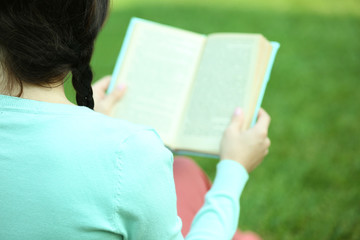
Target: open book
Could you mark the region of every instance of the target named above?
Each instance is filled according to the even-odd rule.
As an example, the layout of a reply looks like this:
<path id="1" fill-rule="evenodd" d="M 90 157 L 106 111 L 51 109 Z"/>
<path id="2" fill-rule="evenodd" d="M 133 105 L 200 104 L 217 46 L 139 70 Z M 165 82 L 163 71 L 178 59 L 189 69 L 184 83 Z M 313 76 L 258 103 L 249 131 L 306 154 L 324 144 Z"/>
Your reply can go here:
<path id="1" fill-rule="evenodd" d="M 275 42 L 270 42 L 259 34 L 221 33 L 211 34 L 207 36 L 145 20 L 137 18 L 132 18 L 112 76 L 112 80 L 108 92 L 112 91 L 115 85 L 125 82 L 128 87 L 127 92 L 114 111 L 113 116 L 155 128 L 166 145 L 172 150 L 208 154 L 215 156 L 219 154 L 219 145 L 224 130 L 228 124 L 235 108 L 239 106 L 243 109 L 245 118 L 244 128 L 248 128 L 255 122 L 274 60 L 279 44 Z"/>

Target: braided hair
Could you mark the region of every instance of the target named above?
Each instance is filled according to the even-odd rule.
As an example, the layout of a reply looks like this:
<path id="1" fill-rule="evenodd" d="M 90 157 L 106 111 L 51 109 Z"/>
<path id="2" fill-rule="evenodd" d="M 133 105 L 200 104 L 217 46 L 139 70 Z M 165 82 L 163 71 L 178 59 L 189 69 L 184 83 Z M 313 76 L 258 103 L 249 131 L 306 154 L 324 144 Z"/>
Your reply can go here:
<path id="1" fill-rule="evenodd" d="M 23 82 L 35 85 L 46 87 L 63 82 L 65 77 L 71 73 L 73 86 L 76 92 L 76 101 L 79 106 L 85 106 L 93 109 L 94 103 L 91 85 L 93 77 L 90 62 L 93 52 L 95 39 L 105 20 L 108 10 L 109 0 L 14 0 L 0 2 L 0 64 L 6 75 L 8 92 L 11 92 L 15 82 L 21 87 L 18 96 L 22 96 Z"/>

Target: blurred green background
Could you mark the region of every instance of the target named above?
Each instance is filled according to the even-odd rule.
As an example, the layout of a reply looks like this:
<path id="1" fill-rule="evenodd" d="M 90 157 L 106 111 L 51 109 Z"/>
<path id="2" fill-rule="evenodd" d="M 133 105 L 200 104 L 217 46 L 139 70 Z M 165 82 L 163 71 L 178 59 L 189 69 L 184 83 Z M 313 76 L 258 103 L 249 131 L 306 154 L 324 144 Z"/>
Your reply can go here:
<path id="1" fill-rule="evenodd" d="M 270 153 L 259 168 L 252 173 L 241 200 L 241 214 L 239 226 L 242 230 L 256 231 L 265 239 L 360 239 L 360 153 L 359 149 L 360 137 L 360 1 L 356 0 L 274 0 L 270 1 L 262 0 L 196 0 L 121 0 L 112 2 L 112 9 L 105 27 L 98 38 L 92 64 L 97 79 L 112 72 L 130 17 L 135 16 L 204 34 L 216 32 L 238 32 L 261 33 L 269 39 L 280 42 L 281 46 L 272 73 L 263 104 L 272 117 L 272 122 L 269 132 L 272 143 Z M 203 167 L 210 177 L 214 178 L 216 161 L 197 157 L 197 162 Z M 74 100 L 74 92 L 67 81 L 66 90 L 68 97 Z"/>

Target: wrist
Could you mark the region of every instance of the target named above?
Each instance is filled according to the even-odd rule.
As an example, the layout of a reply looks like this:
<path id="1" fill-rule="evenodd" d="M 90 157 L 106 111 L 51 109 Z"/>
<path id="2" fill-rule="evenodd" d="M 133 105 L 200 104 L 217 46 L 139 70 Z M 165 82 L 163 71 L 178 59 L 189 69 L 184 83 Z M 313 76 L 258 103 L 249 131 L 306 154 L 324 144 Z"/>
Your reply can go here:
<path id="1" fill-rule="evenodd" d="M 248 173 L 250 173 L 251 172 L 249 168 L 250 167 L 245 164 L 246 161 L 242 161 L 238 159 L 234 158 L 221 158 L 220 162 L 221 161 L 227 160 L 235 162 L 242 166 L 247 172 Z"/>
<path id="2" fill-rule="evenodd" d="M 231 161 L 236 163 L 247 172 L 248 175 L 250 172 L 247 166 L 242 162 L 234 159 L 228 158 L 221 158 L 220 161 Z"/>
<path id="3" fill-rule="evenodd" d="M 237 162 L 230 159 L 223 159 L 217 164 L 217 168 L 216 175 L 214 180 L 213 185 L 210 191 L 214 191 L 216 189 L 220 189 L 224 193 L 231 195 L 236 198 L 239 197 L 248 180 L 249 176 L 247 171 L 242 165 Z"/>

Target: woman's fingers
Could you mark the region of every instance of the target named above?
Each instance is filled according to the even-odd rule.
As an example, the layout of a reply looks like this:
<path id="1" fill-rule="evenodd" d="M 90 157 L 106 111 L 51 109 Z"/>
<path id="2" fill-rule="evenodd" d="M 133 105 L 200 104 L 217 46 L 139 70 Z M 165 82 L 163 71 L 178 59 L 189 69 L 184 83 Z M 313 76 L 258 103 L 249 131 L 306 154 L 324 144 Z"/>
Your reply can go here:
<path id="1" fill-rule="evenodd" d="M 127 88 L 125 84 L 120 84 L 109 94 L 105 97 L 104 102 L 107 106 L 107 107 L 112 108 L 118 103 L 125 93 L 126 89 Z"/>
<path id="2" fill-rule="evenodd" d="M 238 106 L 235 110 L 230 123 L 229 127 L 238 130 L 240 130 L 242 126 L 244 119 L 244 115 L 243 110 L 239 107 Z"/>
<path id="3" fill-rule="evenodd" d="M 111 80 L 111 76 L 109 75 L 107 76 L 106 76 L 102 78 L 93 84 L 93 86 L 92 86 L 94 91 L 101 92 L 105 92 L 107 89 L 109 85 Z"/>
<path id="4" fill-rule="evenodd" d="M 265 110 L 261 108 L 259 111 L 258 118 L 256 123 L 254 127 L 258 129 L 260 132 L 264 132 L 267 136 L 268 129 L 271 121 L 271 119 L 269 115 Z"/>
<path id="5" fill-rule="evenodd" d="M 111 81 L 111 76 L 105 76 L 92 85 L 95 104 L 94 110 L 102 113 L 108 115 L 110 115 L 114 108 L 117 103 L 118 103 L 125 93 L 126 89 L 126 85 L 125 84 L 121 84 L 116 87 L 115 88 L 111 93 L 107 94 L 106 93 Z"/>
<path id="6" fill-rule="evenodd" d="M 269 138 L 267 136 L 268 129 L 270 122 L 270 116 L 262 109 L 259 111 L 258 120 L 254 127 L 247 130 L 240 130 L 243 125 L 244 121 L 243 117 L 243 112 L 237 109 L 234 114 L 228 127 L 225 131 L 222 138 L 220 148 L 220 158 L 225 159 L 232 160 L 237 162 L 244 166 L 247 171 L 250 172 L 259 165 L 262 161 L 264 157 L 268 152 L 271 143 Z"/>

